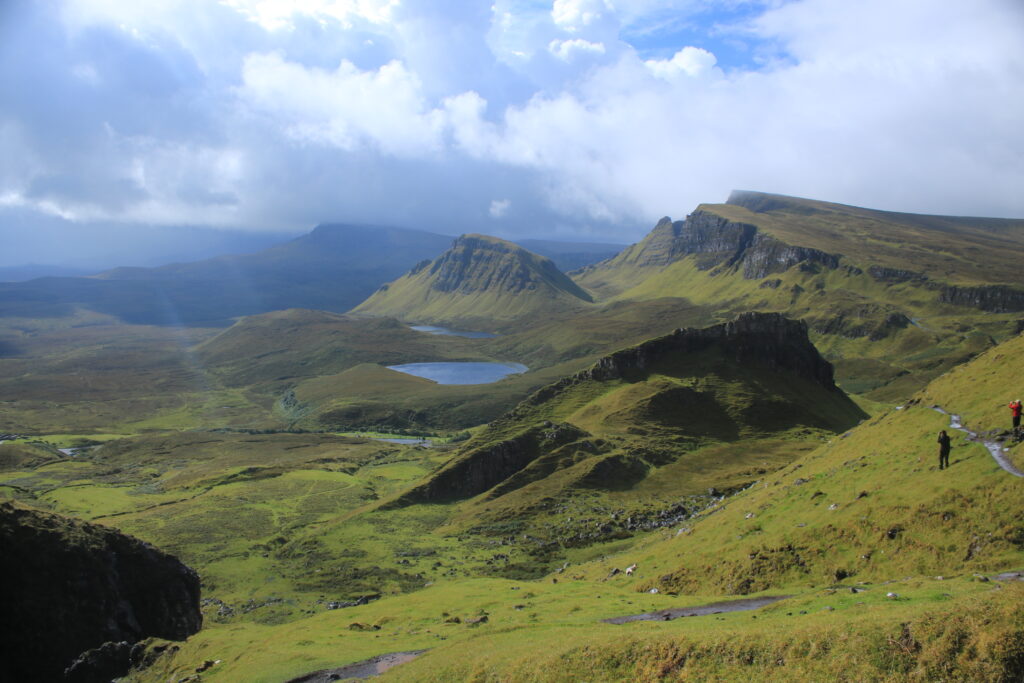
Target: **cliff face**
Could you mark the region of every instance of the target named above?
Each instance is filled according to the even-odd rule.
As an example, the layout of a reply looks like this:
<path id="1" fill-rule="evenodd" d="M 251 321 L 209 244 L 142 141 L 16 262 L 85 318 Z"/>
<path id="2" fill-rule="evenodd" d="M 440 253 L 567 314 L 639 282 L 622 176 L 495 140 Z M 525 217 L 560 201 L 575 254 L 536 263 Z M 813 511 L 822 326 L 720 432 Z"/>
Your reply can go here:
<path id="1" fill-rule="evenodd" d="M 1004 286 L 995 285 L 991 286 L 968 287 L 946 286 L 941 288 L 939 298 L 940 302 L 976 308 L 984 311 L 996 313 L 1019 312 L 1024 310 L 1024 291 L 1019 290 Z"/>
<path id="2" fill-rule="evenodd" d="M 171 556 L 143 542 L 109 529 L 4 503 L 0 505 L 0 583 L 5 589 L 4 612 L 7 629 L 5 649 L 10 653 L 0 665 L 1 679 L 15 681 L 55 681 L 63 679 L 64 670 L 82 653 L 108 642 L 134 642 L 151 636 L 181 641 L 201 628 L 199 577 L 195 572 Z"/>
<path id="3" fill-rule="evenodd" d="M 829 391 L 841 392 L 834 382 L 832 366 L 819 353 L 809 339 L 806 323 L 789 319 L 778 313 L 742 313 L 736 320 L 702 329 L 679 329 L 670 334 L 609 355 L 597 361 L 592 367 L 538 391 L 528 401 L 538 403 L 551 397 L 563 386 L 586 380 L 607 380 L 627 377 L 632 373 L 643 371 L 671 354 L 695 353 L 715 345 L 741 365 L 755 364 L 774 371 L 790 373 L 814 381 Z"/>
<path id="4" fill-rule="evenodd" d="M 682 221 L 673 222 L 667 217 L 662 219 L 644 240 L 615 260 L 644 268 L 666 266 L 686 256 L 695 255 L 698 269 L 707 270 L 719 266 L 738 266 L 746 279 L 759 279 L 775 273 L 780 273 L 799 263 L 808 262 L 831 268 L 839 267 L 839 256 L 809 248 L 789 245 L 761 231 L 755 225 L 732 221 L 705 210 L 697 210 Z"/>

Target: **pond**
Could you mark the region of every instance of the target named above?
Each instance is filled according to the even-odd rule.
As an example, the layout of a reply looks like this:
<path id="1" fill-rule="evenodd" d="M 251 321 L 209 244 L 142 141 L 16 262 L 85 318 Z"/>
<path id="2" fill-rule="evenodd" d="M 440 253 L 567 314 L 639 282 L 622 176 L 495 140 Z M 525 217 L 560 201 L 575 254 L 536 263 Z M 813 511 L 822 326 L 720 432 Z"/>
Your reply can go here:
<path id="1" fill-rule="evenodd" d="M 409 327 L 413 330 L 426 333 L 440 335 L 455 336 L 469 338 L 495 338 L 497 335 L 485 332 L 467 331 L 462 331 L 438 326 L 422 325 L 414 325 Z"/>
<path id="2" fill-rule="evenodd" d="M 509 375 L 523 373 L 528 370 L 527 366 L 517 363 L 475 362 L 429 362 L 387 366 L 390 369 L 431 380 L 441 384 L 485 384 L 495 382 Z"/>

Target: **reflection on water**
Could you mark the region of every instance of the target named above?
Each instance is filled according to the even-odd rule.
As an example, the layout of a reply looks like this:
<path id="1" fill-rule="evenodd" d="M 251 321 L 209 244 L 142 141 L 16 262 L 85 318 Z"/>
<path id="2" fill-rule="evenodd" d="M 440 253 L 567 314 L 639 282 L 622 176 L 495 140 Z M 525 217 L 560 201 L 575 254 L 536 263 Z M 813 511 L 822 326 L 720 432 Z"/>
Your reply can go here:
<path id="1" fill-rule="evenodd" d="M 410 326 L 413 330 L 426 333 L 440 335 L 456 336 L 468 338 L 493 338 L 498 336 L 492 333 L 482 332 L 453 330 L 445 327 L 425 325 Z"/>
<path id="2" fill-rule="evenodd" d="M 431 362 L 386 366 L 390 369 L 431 380 L 441 384 L 485 384 L 495 382 L 509 375 L 523 373 L 528 370 L 527 366 L 517 363 L 469 362 Z"/>

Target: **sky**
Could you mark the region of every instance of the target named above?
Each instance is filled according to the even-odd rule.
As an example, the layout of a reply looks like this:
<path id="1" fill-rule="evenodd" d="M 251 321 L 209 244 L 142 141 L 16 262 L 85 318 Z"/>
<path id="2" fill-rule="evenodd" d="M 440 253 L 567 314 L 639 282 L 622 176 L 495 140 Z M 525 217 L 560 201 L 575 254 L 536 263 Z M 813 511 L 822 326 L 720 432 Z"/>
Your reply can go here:
<path id="1" fill-rule="evenodd" d="M 640 239 L 662 215 L 682 218 L 702 202 L 723 202 L 733 188 L 774 192 L 889 210 L 1024 218 L 1024 2 L 1014 0 L 436 0 L 0 0 L 0 232 L 8 261 L 40 260 L 17 250 L 37 219 L 69 229 L 102 224 L 143 231 L 148 226 L 198 226 L 294 234 L 321 222 L 341 221 L 418 227 L 445 233 L 481 232 L 503 236 L 626 242 Z"/>

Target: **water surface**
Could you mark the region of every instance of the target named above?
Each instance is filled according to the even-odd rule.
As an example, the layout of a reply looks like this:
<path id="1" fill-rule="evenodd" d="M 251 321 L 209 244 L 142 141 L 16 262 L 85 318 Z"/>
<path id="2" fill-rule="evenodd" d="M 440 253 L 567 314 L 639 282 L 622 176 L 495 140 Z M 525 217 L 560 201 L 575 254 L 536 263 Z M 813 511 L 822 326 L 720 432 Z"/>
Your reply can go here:
<path id="1" fill-rule="evenodd" d="M 415 325 L 409 327 L 413 330 L 426 333 L 439 335 L 456 336 L 468 338 L 494 338 L 498 336 L 492 333 L 473 331 L 463 331 L 450 329 L 445 327 L 425 325 Z"/>
<path id="2" fill-rule="evenodd" d="M 523 373 L 528 370 L 527 366 L 517 363 L 475 362 L 431 362 L 386 366 L 390 369 L 431 380 L 441 384 L 485 384 L 495 382 L 509 375 Z"/>

